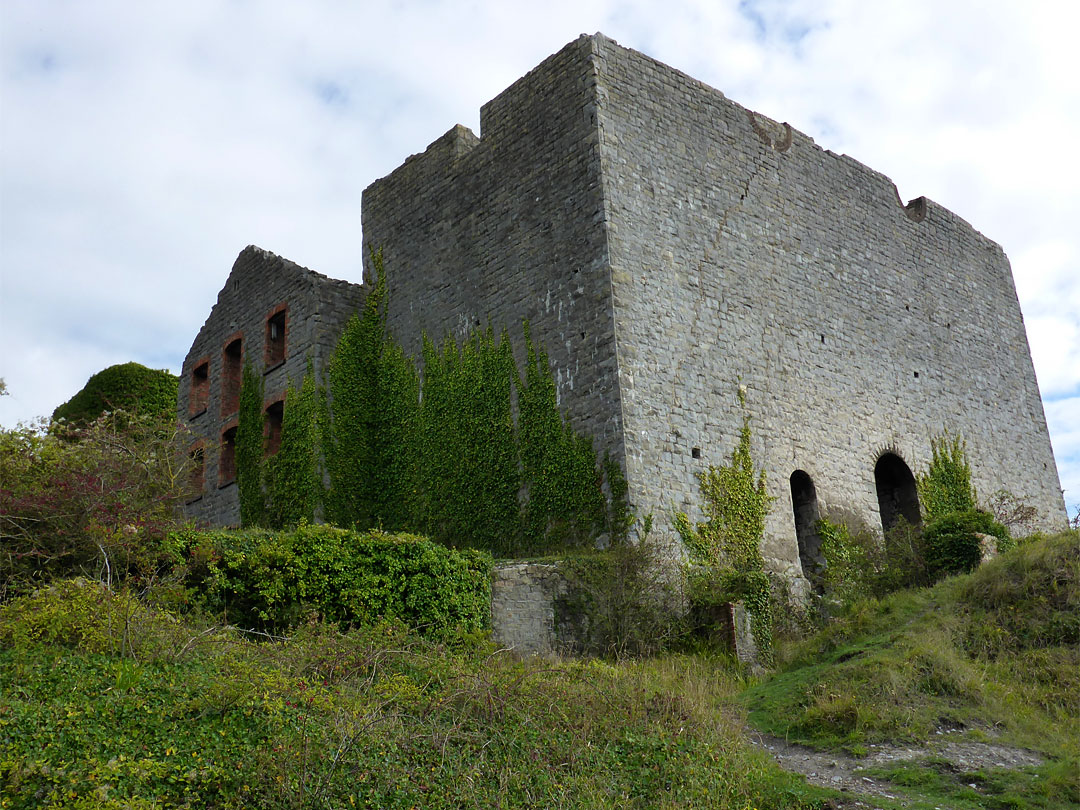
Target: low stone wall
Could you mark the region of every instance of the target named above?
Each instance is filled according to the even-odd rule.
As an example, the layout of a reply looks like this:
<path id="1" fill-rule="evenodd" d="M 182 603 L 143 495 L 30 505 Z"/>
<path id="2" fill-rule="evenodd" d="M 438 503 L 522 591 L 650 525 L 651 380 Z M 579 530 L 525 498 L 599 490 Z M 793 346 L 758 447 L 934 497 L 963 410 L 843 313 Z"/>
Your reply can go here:
<path id="1" fill-rule="evenodd" d="M 493 636 L 495 642 L 520 654 L 548 654 L 561 650 L 555 623 L 555 600 L 566 592 L 566 583 L 556 564 L 547 564 L 524 562 L 497 563 L 493 571 L 491 604 Z"/>
<path id="2" fill-rule="evenodd" d="M 556 623 L 556 604 L 567 595 L 568 585 L 557 564 L 512 561 L 495 564 L 492 576 L 491 608 L 492 638 L 499 645 L 521 655 L 546 655 L 554 653 L 566 653 L 582 649 L 582 639 L 573 636 L 587 631 L 588 621 L 585 616 L 560 616 Z M 758 654 L 751 630 L 750 617 L 742 602 L 720 606 L 712 623 L 742 663 L 757 663 Z"/>

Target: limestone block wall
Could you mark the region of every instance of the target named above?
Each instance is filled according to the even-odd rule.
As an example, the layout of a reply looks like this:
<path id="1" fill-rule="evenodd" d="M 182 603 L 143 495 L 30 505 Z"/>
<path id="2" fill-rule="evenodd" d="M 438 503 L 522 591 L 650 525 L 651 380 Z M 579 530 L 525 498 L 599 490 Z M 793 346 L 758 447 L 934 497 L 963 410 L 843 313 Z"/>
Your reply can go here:
<path id="1" fill-rule="evenodd" d="M 555 601 L 566 592 L 566 584 L 556 565 L 514 561 L 496 564 L 493 573 L 491 598 L 492 640 L 502 647 L 508 648 L 521 655 L 553 653 L 562 650 L 555 622 Z"/>
<path id="2" fill-rule="evenodd" d="M 179 389 L 178 416 L 192 434 L 192 447 L 202 447 L 203 483 L 201 496 L 186 506 L 187 515 L 204 524 L 219 526 L 237 525 L 240 519 L 235 479 L 221 468 L 224 433 L 236 424 L 236 408 L 227 395 L 230 379 L 229 365 L 250 359 L 256 370 L 263 374 L 266 406 L 283 399 L 290 382 L 300 384 L 310 358 L 318 375 L 335 346 L 346 319 L 361 306 L 365 291 L 358 285 L 331 280 L 258 247 L 250 246 L 240 253 L 216 302 L 187 355 L 183 365 Z M 284 329 L 282 359 L 268 354 L 268 319 L 276 315 Z M 226 357 L 226 347 L 239 338 L 242 351 L 238 358 Z M 198 397 L 196 369 L 206 370 L 204 395 Z"/>
<path id="3" fill-rule="evenodd" d="M 577 428 L 595 437 L 600 445 L 621 459 L 621 414 L 615 369 L 614 337 L 596 126 L 596 81 L 591 40 L 584 38 L 568 45 L 482 108 L 480 138 L 460 125 L 363 192 L 363 226 L 365 244 L 383 249 L 390 290 L 389 325 L 408 352 L 418 356 L 424 332 L 436 341 L 450 333 L 460 340 L 474 327 L 508 328 L 520 367 L 523 362 L 522 320 L 529 319 L 534 339 L 548 351 L 554 367 L 561 403 Z"/>
<path id="4" fill-rule="evenodd" d="M 696 512 L 698 470 L 728 460 L 742 423 L 737 388 L 744 385 L 755 450 L 776 501 L 768 519 L 766 554 L 773 568 L 799 573 L 789 478 L 798 469 L 810 475 L 822 506 L 845 506 L 880 527 L 873 466 L 883 451 L 892 450 L 916 473 L 929 462 L 931 436 L 947 430 L 964 435 L 978 491 L 988 495 L 1002 486 L 1038 509 L 1043 527 L 1063 526 L 1065 511 L 1010 268 L 1001 248 L 948 210 L 922 199 L 904 207 L 889 179 L 851 159 L 818 148 L 808 136 L 745 109 L 710 87 L 638 53 L 596 36 L 597 108 L 628 478 L 635 505 L 664 517 L 672 507 Z"/>

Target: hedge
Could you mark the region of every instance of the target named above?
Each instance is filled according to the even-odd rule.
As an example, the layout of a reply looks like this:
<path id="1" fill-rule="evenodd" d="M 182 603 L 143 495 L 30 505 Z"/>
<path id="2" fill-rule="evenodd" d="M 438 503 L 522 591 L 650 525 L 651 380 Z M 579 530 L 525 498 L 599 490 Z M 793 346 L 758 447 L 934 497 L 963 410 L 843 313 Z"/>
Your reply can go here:
<path id="1" fill-rule="evenodd" d="M 388 618 L 397 619 L 426 635 L 439 635 L 455 629 L 474 632 L 489 625 L 492 557 L 478 550 L 453 550 L 414 535 L 385 533 L 376 529 L 361 533 L 327 526 L 303 524 L 293 530 L 185 531 L 172 536 L 177 548 L 188 558 L 188 587 L 204 601 L 206 609 L 224 612 L 230 624 L 282 633 L 313 613 L 344 625 L 364 625 Z"/>

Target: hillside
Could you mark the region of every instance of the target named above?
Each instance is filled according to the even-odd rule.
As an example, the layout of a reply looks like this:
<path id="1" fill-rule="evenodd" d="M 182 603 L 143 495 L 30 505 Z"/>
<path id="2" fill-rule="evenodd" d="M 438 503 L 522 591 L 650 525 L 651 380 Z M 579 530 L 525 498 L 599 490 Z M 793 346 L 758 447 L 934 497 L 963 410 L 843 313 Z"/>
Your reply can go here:
<path id="1" fill-rule="evenodd" d="M 941 807 L 1062 808 L 1080 805 L 1077 781 L 1080 671 L 1077 537 L 1069 533 L 1020 548 L 970 575 L 866 604 L 806 642 L 779 649 L 783 663 L 773 677 L 752 682 L 725 656 L 707 652 L 669 653 L 655 659 L 622 662 L 517 660 L 474 633 L 427 640 L 394 623 L 343 632 L 312 618 L 285 640 L 252 634 L 113 593 L 86 581 L 64 581 L 0 607 L 0 778 L 4 786 L 3 807 L 706 807 L 733 808 Z M 750 741 L 744 705 L 752 724 L 772 734 L 815 746 L 842 760 L 896 744 L 927 754 L 858 774 L 897 799 L 832 794 L 783 771 Z M 966 770 L 949 760 L 941 741 L 992 744 L 1038 755 L 1044 764 L 1007 770 Z"/>

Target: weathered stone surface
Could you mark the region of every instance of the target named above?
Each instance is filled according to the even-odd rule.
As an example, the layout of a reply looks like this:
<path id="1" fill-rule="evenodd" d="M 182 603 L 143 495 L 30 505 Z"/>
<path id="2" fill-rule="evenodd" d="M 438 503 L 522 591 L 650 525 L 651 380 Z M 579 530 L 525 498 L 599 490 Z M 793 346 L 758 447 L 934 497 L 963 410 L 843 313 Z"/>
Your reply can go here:
<path id="1" fill-rule="evenodd" d="M 227 344 L 238 338 L 242 340 L 242 360 L 250 359 L 255 369 L 264 375 L 266 406 L 283 398 L 290 382 L 298 387 L 310 362 L 319 376 L 336 344 L 347 319 L 359 309 L 365 295 L 362 286 L 330 279 L 257 247 L 249 246 L 239 254 L 217 301 L 195 339 L 184 363 L 179 388 L 178 417 L 193 433 L 193 444 L 202 442 L 204 463 L 204 485 L 201 497 L 186 506 L 188 515 L 201 523 L 220 527 L 239 524 L 239 506 L 236 484 L 220 474 L 222 432 L 236 422 L 235 408 L 222 409 L 222 396 L 226 379 L 224 351 Z M 268 352 L 268 318 L 284 311 L 284 361 L 267 368 Z M 206 408 L 192 412 L 193 371 L 204 362 L 208 365 Z"/>
<path id="2" fill-rule="evenodd" d="M 742 385 L 753 432 L 753 452 L 776 500 L 768 518 L 764 552 L 770 569 L 802 579 L 790 479 L 797 470 L 808 474 L 821 509 L 839 507 L 881 526 L 874 464 L 888 451 L 917 472 L 931 459 L 930 439 L 945 430 L 964 436 L 978 491 L 1008 490 L 1038 510 L 1037 528 L 1059 529 L 1067 519 L 1010 269 L 1001 248 L 951 212 L 922 197 L 903 206 L 891 180 L 848 157 L 822 150 L 808 136 L 737 105 L 722 93 L 601 35 L 578 38 L 482 108 L 480 138 L 459 126 L 364 192 L 364 239 L 384 249 L 391 280 L 390 322 L 396 335 L 416 353 L 421 332 L 462 334 L 476 324 L 508 325 L 521 355 L 519 321 L 526 316 L 554 364 L 562 404 L 575 424 L 625 464 L 632 500 L 639 513 L 653 512 L 661 532 L 673 507 L 698 517 L 697 472 L 730 458 L 744 415 L 736 394 Z"/>
<path id="3" fill-rule="evenodd" d="M 893 453 L 907 472 L 923 470 L 931 457 L 930 439 L 946 430 L 964 437 L 978 492 L 1009 491 L 1037 511 L 1032 529 L 1063 528 L 1066 514 L 1009 264 L 1000 247 L 951 212 L 923 197 L 903 205 L 889 179 L 850 158 L 821 149 L 806 135 L 735 104 L 718 91 L 599 34 L 570 43 L 482 108 L 480 138 L 459 125 L 363 192 L 364 241 L 384 250 L 390 285 L 389 326 L 408 351 L 419 355 L 421 335 L 462 337 L 475 326 L 508 327 L 519 361 L 523 360 L 522 319 L 551 356 L 561 403 L 574 425 L 625 466 L 632 502 L 639 514 L 654 513 L 658 533 L 668 531 L 673 508 L 699 519 L 697 473 L 730 458 L 745 414 L 752 416 L 753 452 L 774 498 L 763 550 L 768 566 L 806 591 L 795 528 L 822 510 L 840 508 L 877 527 L 882 518 L 875 467 L 884 454 Z M 259 329 L 268 309 L 287 299 L 308 326 L 298 326 L 319 366 L 359 293 L 354 285 L 332 282 L 254 248 L 245 251 L 185 364 L 180 413 L 185 419 L 191 365 L 210 357 L 212 401 L 224 342 L 232 332 Z M 235 522 L 235 496 L 213 490 L 214 453 L 207 453 L 207 493 L 197 513 L 216 523 Z M 267 375 L 268 394 L 303 371 L 291 348 L 286 373 Z M 205 420 L 207 441 L 218 442 L 223 426 L 211 400 Z M 902 511 L 914 503 L 894 491 L 890 509 Z M 793 503 L 791 476 L 799 470 L 799 496 Z"/>
<path id="4" fill-rule="evenodd" d="M 492 587 L 492 638 L 494 642 L 521 655 L 535 654 L 540 655 L 553 653 L 561 649 L 555 622 L 555 600 L 566 592 L 566 584 L 556 565 L 520 562 L 497 564 L 493 572 Z"/>

